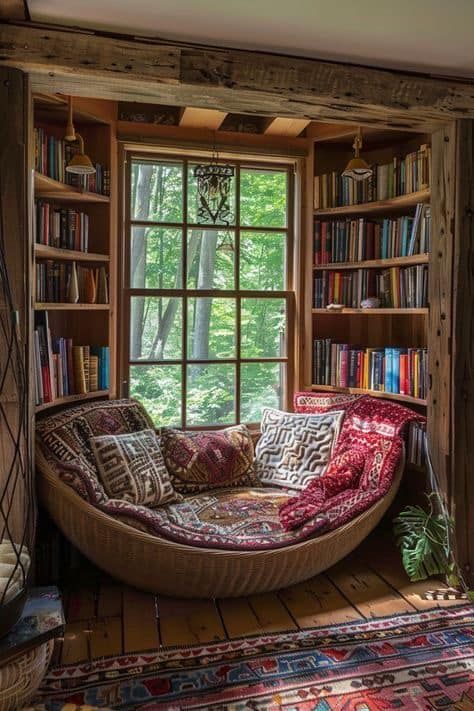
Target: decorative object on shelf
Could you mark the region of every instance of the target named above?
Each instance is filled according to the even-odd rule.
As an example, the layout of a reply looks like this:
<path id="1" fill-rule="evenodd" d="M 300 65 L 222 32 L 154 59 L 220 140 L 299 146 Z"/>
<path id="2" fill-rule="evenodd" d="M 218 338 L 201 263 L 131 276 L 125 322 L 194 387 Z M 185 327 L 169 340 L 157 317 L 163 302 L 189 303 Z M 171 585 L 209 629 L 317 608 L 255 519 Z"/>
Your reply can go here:
<path id="1" fill-rule="evenodd" d="M 344 309 L 344 305 L 343 304 L 335 303 L 331 303 L 326 306 L 326 310 L 340 311 Z"/>
<path id="2" fill-rule="evenodd" d="M 364 309 L 376 308 L 380 308 L 381 304 L 381 302 L 379 298 L 375 297 L 369 297 L 369 298 L 362 300 L 360 306 Z"/>
<path id="3" fill-rule="evenodd" d="M 197 165 L 194 169 L 194 176 L 197 182 L 198 202 L 198 221 L 207 224 L 224 224 L 228 226 L 234 221 L 234 214 L 229 203 L 232 184 L 235 173 L 234 167 L 225 163 L 218 164 L 218 152 L 214 149 L 210 163 Z"/>
<path id="4" fill-rule="evenodd" d="M 25 353 L 19 326 L 18 315 L 10 282 L 7 255 L 7 245 L 3 231 L 4 220 L 0 218 L 0 449 L 1 453 L 0 470 L 0 637 L 4 636 L 20 617 L 26 599 L 31 552 L 33 547 L 36 518 L 34 495 L 33 473 L 30 456 L 28 417 L 28 375 L 25 366 Z M 0 216 L 4 211 L 0 203 Z"/>
<path id="5" fill-rule="evenodd" d="M 71 95 L 68 98 L 68 120 L 64 139 L 69 142 L 77 142 L 79 145 L 78 150 L 73 156 L 65 168 L 66 172 L 82 175 L 87 175 L 94 174 L 96 170 L 89 157 L 84 151 L 84 142 L 82 136 L 76 132 L 73 123 L 73 101 Z"/>
<path id="6" fill-rule="evenodd" d="M 348 163 L 342 175 L 357 181 L 365 180 L 371 177 L 373 171 L 365 160 L 360 157 L 360 150 L 362 147 L 362 134 L 360 126 L 354 138 L 353 148 L 354 150 L 354 156 Z"/>

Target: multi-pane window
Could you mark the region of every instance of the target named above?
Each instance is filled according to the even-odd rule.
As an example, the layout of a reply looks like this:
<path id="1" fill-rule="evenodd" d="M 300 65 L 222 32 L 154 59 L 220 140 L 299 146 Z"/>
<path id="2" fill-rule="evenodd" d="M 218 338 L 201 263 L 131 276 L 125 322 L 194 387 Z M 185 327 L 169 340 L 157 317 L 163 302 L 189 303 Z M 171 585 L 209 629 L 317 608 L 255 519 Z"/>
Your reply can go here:
<path id="1" fill-rule="evenodd" d="M 200 224 L 198 220 L 198 194 L 194 173 L 196 159 L 133 155 L 127 159 L 127 209 L 126 218 L 124 311 L 128 328 L 124 380 L 130 395 L 142 401 L 158 425 L 201 427 L 242 422 L 259 422 L 263 406 L 280 407 L 286 405 L 289 349 L 288 321 L 293 305 L 290 283 L 292 246 L 292 176 L 289 167 L 282 165 L 233 162 L 235 173 L 230 194 L 231 222 L 227 224 Z"/>

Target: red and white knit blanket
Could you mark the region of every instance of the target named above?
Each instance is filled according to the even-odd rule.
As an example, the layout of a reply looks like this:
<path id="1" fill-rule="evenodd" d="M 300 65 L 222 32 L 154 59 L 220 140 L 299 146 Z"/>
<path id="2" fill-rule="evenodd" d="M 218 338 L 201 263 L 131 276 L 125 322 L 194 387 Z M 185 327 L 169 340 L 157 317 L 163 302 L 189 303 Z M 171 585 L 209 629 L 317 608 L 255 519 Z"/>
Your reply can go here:
<path id="1" fill-rule="evenodd" d="M 319 413 L 331 410 L 345 410 L 345 418 L 333 456 L 324 475 L 318 479 L 312 481 L 300 495 L 291 499 L 280 508 L 280 520 L 286 530 L 295 529 L 315 517 L 322 523 L 316 529 L 323 528 L 327 531 L 340 527 L 366 510 L 389 491 L 395 473 L 403 452 L 405 428 L 410 421 L 424 422 L 426 417 L 398 404 L 368 396 L 324 395 L 304 392 L 295 394 L 295 412 Z"/>

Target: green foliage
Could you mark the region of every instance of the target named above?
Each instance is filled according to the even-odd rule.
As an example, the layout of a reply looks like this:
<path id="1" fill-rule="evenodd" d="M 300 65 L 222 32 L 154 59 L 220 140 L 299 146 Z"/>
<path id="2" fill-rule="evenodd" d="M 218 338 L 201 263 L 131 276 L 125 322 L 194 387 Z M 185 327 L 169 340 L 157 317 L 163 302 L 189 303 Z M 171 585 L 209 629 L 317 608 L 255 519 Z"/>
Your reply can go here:
<path id="1" fill-rule="evenodd" d="M 435 513 L 432 500 L 437 495 L 432 494 L 428 499 L 430 509 L 426 510 L 420 506 L 407 506 L 394 520 L 394 532 L 402 554 L 403 564 L 407 573 L 412 581 L 423 580 L 433 575 L 453 573 L 450 564 L 449 538 L 453 523 L 451 519 L 447 519 L 442 513 Z"/>
<path id="2" fill-rule="evenodd" d="M 130 256 L 130 283 L 133 289 L 179 289 L 184 282 L 189 289 L 235 290 L 236 226 L 204 229 L 191 226 L 197 220 L 197 192 L 191 164 L 184 179 L 182 164 L 164 161 L 150 163 L 137 161 L 131 165 L 131 220 L 158 222 L 162 225 L 135 225 L 132 229 Z M 182 365 L 147 364 L 147 361 L 181 360 L 183 356 L 183 299 L 168 296 L 131 296 L 131 358 L 142 363 L 130 367 L 130 394 L 144 403 L 157 425 L 181 424 Z M 267 229 L 285 227 L 287 219 L 287 176 L 285 171 L 244 168 L 240 173 L 241 191 L 240 212 L 242 225 L 260 229 L 240 231 L 240 290 L 283 290 L 285 286 L 286 233 Z M 187 331 L 184 335 L 188 360 L 237 358 L 237 302 L 232 297 L 187 297 Z M 189 425 L 232 423 L 236 418 L 236 365 L 216 362 L 208 365 L 186 365 L 186 420 Z M 258 359 L 283 355 L 286 323 L 285 299 L 259 299 L 246 297 L 241 299 L 241 357 Z M 279 406 L 285 364 L 256 362 L 241 364 L 241 420 L 258 422 L 264 405 Z M 188 181 L 188 230 L 184 237 L 187 251 L 185 260 L 182 252 L 184 203 L 183 182 Z M 231 193 L 235 215 L 235 186 L 235 182 Z"/>

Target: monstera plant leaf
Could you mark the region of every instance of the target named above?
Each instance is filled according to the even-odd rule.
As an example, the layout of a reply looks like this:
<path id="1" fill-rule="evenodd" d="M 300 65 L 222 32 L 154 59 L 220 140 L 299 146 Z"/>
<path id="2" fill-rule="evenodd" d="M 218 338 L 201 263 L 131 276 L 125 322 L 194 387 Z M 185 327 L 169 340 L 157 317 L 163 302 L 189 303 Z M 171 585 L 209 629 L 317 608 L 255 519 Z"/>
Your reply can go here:
<path id="1" fill-rule="evenodd" d="M 453 526 L 452 520 L 439 513 L 435 513 L 432 503 L 431 497 L 428 497 L 430 505 L 429 511 L 420 506 L 407 506 L 394 520 L 394 532 L 402 555 L 402 559 L 405 570 L 412 581 L 423 580 L 434 575 L 450 573 L 450 557 L 449 546 L 450 532 Z"/>

